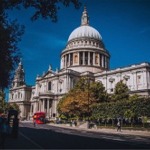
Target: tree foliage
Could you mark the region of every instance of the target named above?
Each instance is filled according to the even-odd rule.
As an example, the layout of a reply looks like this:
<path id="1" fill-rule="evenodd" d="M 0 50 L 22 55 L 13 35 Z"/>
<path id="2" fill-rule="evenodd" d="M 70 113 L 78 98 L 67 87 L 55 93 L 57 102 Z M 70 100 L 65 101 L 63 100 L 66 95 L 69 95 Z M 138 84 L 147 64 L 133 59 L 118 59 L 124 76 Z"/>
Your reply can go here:
<path id="1" fill-rule="evenodd" d="M 0 89 L 0 113 L 3 113 L 5 109 L 6 104 L 5 100 L 5 96 L 4 91 L 3 93 Z"/>
<path id="2" fill-rule="evenodd" d="M 16 110 L 20 113 L 21 111 L 19 107 L 16 103 L 11 103 L 13 104 L 8 103 L 7 106 L 6 110 L 8 111 L 9 110 L 13 110 L 11 109 Z"/>
<path id="3" fill-rule="evenodd" d="M 116 118 L 120 117 L 125 118 L 140 117 L 145 116 L 150 117 L 150 111 L 149 113 L 150 105 L 150 98 L 139 98 L 135 100 L 134 101 L 126 100 L 114 102 L 104 103 L 96 104 L 92 105 L 92 118 L 96 119 L 103 118 Z"/>
<path id="4" fill-rule="evenodd" d="M 124 83 L 123 83 L 122 79 L 121 81 L 117 83 L 115 87 L 114 94 L 112 96 L 112 100 L 115 101 L 126 99 L 130 98 L 129 97 L 129 90 L 128 86 Z"/>
<path id="5" fill-rule="evenodd" d="M 61 106 L 60 107 L 59 112 L 60 112 L 67 115 L 67 114 L 71 117 L 72 117 L 76 116 L 80 118 L 81 117 L 87 116 L 85 115 L 88 113 L 88 101 L 89 103 L 91 103 L 91 99 L 89 99 L 89 102 L 88 99 L 88 93 L 87 91 L 85 92 L 78 90 L 77 90 L 75 91 L 74 92 L 69 94 L 64 100 Z"/>
<path id="6" fill-rule="evenodd" d="M 85 91 L 89 89 L 91 81 L 86 77 L 83 77 L 79 78 L 79 79 L 72 90 L 76 90 L 80 89 L 81 91 Z"/>
<path id="7" fill-rule="evenodd" d="M 20 111 L 19 106 L 15 103 L 11 104 L 5 101 L 5 96 L 4 92 L 0 90 L 0 115 L 2 113 L 6 113 L 8 110 L 13 109 L 18 111 L 19 113 Z"/>
<path id="8" fill-rule="evenodd" d="M 21 40 L 21 36 L 23 33 L 23 27 L 18 25 L 16 22 L 17 21 L 9 22 L 9 23 L 5 20 L 1 20 L 0 23 L 0 53 L 1 51 L 0 60 L 0 90 L 2 90 L 2 91 L 6 88 L 7 88 L 11 81 L 12 77 L 13 70 L 14 70 L 19 60 L 20 56 L 19 50 L 17 45 L 20 40 Z"/>
<path id="9" fill-rule="evenodd" d="M 106 93 L 104 88 L 102 84 L 102 83 L 95 82 L 83 77 L 82 79 L 81 77 L 79 81 L 78 81 L 73 89 L 69 91 L 69 93 L 64 96 L 60 101 L 57 108 L 59 113 L 62 114 L 70 116 L 76 116 L 80 118 L 86 118 L 87 116 L 91 116 L 91 112 L 92 112 L 91 106 L 92 104 L 102 102 L 106 100 Z"/>
<path id="10" fill-rule="evenodd" d="M 101 82 L 93 82 L 90 86 L 90 91 L 92 95 L 93 98 L 98 102 L 106 102 L 108 99 L 108 95 L 105 89 L 105 88 Z"/>
<path id="11" fill-rule="evenodd" d="M 34 13 L 31 18 L 32 20 L 36 20 L 40 18 L 40 17 L 44 19 L 49 19 L 54 22 L 56 22 L 58 20 L 57 13 L 61 6 L 69 7 L 71 3 L 73 4 L 76 9 L 79 9 L 81 5 L 81 1 L 80 3 L 79 0 L 2 0 L 1 3 L 2 7 L 6 9 L 11 9 L 15 8 L 20 9 L 23 7 L 26 9 L 31 8 L 34 10 Z"/>

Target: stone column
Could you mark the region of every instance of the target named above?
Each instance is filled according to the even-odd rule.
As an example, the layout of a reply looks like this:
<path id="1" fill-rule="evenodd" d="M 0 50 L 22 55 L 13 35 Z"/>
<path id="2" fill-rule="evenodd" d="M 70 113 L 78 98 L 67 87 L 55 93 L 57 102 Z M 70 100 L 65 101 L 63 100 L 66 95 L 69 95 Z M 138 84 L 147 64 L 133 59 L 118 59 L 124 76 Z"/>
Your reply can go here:
<path id="1" fill-rule="evenodd" d="M 95 67 L 95 52 L 93 52 L 93 64 Z"/>
<path id="2" fill-rule="evenodd" d="M 79 55 L 81 54 L 79 52 L 77 53 L 78 57 L 78 63 L 77 63 L 79 66 L 80 59 Z"/>
<path id="3" fill-rule="evenodd" d="M 53 117 L 53 99 L 51 102 L 51 107 L 50 112 L 52 119 Z"/>
<path id="4" fill-rule="evenodd" d="M 82 64 L 85 65 L 85 52 L 81 52 L 83 53 L 83 57 L 82 55 L 83 59 L 82 57 L 83 61 Z"/>
<path id="5" fill-rule="evenodd" d="M 136 82 L 136 72 L 132 72 L 133 84 L 134 85 L 132 86 L 134 91 L 136 88 L 137 83 Z"/>
<path id="6" fill-rule="evenodd" d="M 65 56 L 63 56 L 63 68 L 65 68 Z"/>
<path id="7" fill-rule="evenodd" d="M 36 113 L 38 110 L 38 104 L 39 106 L 38 102 L 34 102 L 36 103 Z"/>
<path id="8" fill-rule="evenodd" d="M 39 111 L 41 111 L 41 100 L 39 98 Z"/>
<path id="9" fill-rule="evenodd" d="M 88 52 L 88 65 L 90 65 L 90 52 Z"/>
<path id="10" fill-rule="evenodd" d="M 42 99 L 42 111 L 44 111 L 44 99 Z"/>
<path id="11" fill-rule="evenodd" d="M 50 117 L 49 110 L 49 101 L 51 100 L 47 99 L 47 113 L 48 119 Z"/>
<path id="12" fill-rule="evenodd" d="M 67 67 L 67 55 L 65 55 L 65 65 L 64 63 L 66 69 Z"/>
<path id="13" fill-rule="evenodd" d="M 61 70 L 63 67 L 63 56 L 61 59 Z"/>
<path id="14" fill-rule="evenodd" d="M 148 72 L 144 71 L 143 72 L 143 76 L 142 74 L 143 83 L 142 81 L 144 88 L 148 89 L 147 88 L 147 77 L 146 73 Z"/>
<path id="15" fill-rule="evenodd" d="M 105 55 L 105 68 L 107 68 L 107 57 Z"/>
<path id="16" fill-rule="evenodd" d="M 31 104 L 30 111 L 30 115 L 31 115 L 35 112 L 32 112 L 32 102 Z"/>
<path id="17" fill-rule="evenodd" d="M 40 99 L 40 111 L 42 111 L 42 99 Z"/>
<path id="18" fill-rule="evenodd" d="M 102 54 L 102 67 L 104 67 L 104 56 Z"/>
<path id="19" fill-rule="evenodd" d="M 70 54 L 68 54 L 68 68 L 70 65 Z"/>
<path id="20" fill-rule="evenodd" d="M 50 117 L 52 117 L 52 102 L 51 102 L 51 107 L 50 107 Z M 52 100 L 51 100 L 52 101 Z"/>
<path id="21" fill-rule="evenodd" d="M 99 54 L 99 66 L 101 66 L 101 54 Z"/>

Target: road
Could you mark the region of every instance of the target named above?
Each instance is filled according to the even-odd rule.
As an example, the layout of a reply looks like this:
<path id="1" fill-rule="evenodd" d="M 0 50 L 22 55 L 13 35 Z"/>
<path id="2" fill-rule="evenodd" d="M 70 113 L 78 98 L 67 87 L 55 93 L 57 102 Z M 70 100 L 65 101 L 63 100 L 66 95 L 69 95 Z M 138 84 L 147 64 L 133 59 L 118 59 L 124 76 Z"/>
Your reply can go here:
<path id="1" fill-rule="evenodd" d="M 49 125 L 46 124 L 42 125 L 37 125 L 35 128 L 32 123 L 28 122 L 21 122 L 20 125 L 19 131 L 19 135 L 17 139 L 7 138 L 5 145 L 5 148 L 10 149 L 149 149 L 150 145 L 150 137 L 145 137 L 126 135 L 115 135 L 103 133 L 99 133 L 99 132 L 95 133 L 91 131 L 82 130 L 70 129 L 62 128 Z"/>

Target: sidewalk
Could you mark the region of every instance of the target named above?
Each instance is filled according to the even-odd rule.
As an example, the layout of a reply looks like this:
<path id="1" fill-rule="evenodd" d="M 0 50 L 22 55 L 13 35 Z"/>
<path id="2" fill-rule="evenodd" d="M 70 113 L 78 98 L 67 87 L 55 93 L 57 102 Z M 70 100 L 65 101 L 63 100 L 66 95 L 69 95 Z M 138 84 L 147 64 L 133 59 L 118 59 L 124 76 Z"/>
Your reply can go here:
<path id="1" fill-rule="evenodd" d="M 85 131 L 89 131 L 99 133 L 97 132 L 102 133 L 113 134 L 115 134 L 119 135 L 117 134 L 124 135 L 133 135 L 138 136 L 149 137 L 150 139 L 150 132 L 148 131 L 131 130 L 123 130 L 120 132 L 121 131 L 117 131 L 117 129 L 115 129 L 102 128 L 94 129 L 96 128 L 89 129 L 85 127 L 78 127 L 72 126 L 72 127 L 68 125 L 64 124 L 50 124 L 48 125 L 55 126 L 65 128 L 73 129 L 78 130 Z"/>

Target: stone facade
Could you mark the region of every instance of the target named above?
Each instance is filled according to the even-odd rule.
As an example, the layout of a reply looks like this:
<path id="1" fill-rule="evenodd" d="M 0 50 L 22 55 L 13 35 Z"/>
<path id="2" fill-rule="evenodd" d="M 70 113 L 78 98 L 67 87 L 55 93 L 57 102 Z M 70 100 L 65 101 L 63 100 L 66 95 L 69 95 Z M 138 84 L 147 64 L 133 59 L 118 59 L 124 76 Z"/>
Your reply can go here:
<path id="1" fill-rule="evenodd" d="M 106 49 L 103 43 L 102 38 L 98 31 L 89 25 L 89 20 L 88 13 L 85 7 L 81 19 L 81 26 L 75 29 L 70 35 L 68 39 L 65 49 L 61 52 L 60 70 L 53 71 L 50 65 L 47 72 L 41 76 L 37 76 L 35 86 L 30 87 L 25 84 L 23 67 L 21 62 L 18 67 L 13 81 L 12 88 L 10 89 L 9 100 L 10 103 L 17 103 L 21 110 L 20 118 L 32 118 L 32 116 L 35 112 L 40 111 L 46 112 L 46 117 L 49 119 L 54 119 L 58 116 L 57 109 L 57 105 L 62 96 L 66 93 L 72 88 L 73 88 L 77 80 L 82 76 L 88 76 L 93 80 L 102 82 L 106 89 L 108 93 L 113 93 L 116 83 L 122 80 L 126 83 L 130 90 L 130 94 L 136 93 L 140 95 L 146 96 L 150 95 L 150 63 L 143 63 L 122 68 L 118 68 L 114 70 L 110 70 L 109 67 L 110 54 Z"/>

